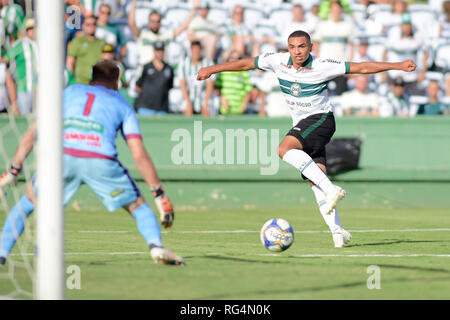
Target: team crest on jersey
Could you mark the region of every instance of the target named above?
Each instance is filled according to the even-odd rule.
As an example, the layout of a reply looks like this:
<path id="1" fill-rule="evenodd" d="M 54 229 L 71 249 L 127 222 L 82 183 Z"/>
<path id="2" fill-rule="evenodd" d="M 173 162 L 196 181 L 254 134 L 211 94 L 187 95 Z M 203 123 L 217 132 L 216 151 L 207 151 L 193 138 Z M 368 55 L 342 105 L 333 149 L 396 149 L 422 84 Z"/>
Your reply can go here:
<path id="1" fill-rule="evenodd" d="M 299 83 L 293 83 L 290 88 L 290 92 L 293 96 L 298 97 L 301 95 L 302 88 L 301 87 Z"/>

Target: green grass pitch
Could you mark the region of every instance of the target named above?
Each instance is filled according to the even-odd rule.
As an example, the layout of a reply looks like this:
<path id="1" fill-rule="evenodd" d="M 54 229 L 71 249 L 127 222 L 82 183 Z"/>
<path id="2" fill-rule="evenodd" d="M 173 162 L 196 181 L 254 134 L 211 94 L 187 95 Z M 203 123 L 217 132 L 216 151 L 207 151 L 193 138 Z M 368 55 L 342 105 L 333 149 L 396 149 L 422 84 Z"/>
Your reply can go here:
<path id="1" fill-rule="evenodd" d="M 66 299 L 262 299 L 266 300 L 285 299 L 450 299 L 450 183 L 339 183 L 348 191 L 348 195 L 339 206 L 339 214 L 344 227 L 352 232 L 353 239 L 345 248 L 336 249 L 314 201 L 313 194 L 306 183 L 256 182 L 252 183 L 214 182 L 168 182 L 163 185 L 176 206 L 176 220 L 172 229 L 163 231 L 163 241 L 168 248 L 183 256 L 187 263 L 186 267 L 164 266 L 154 264 L 132 218 L 122 210 L 110 213 L 105 210 L 89 189 L 83 187 L 66 209 L 65 258 L 66 268 L 72 265 L 79 266 L 81 274 L 81 289 L 66 289 Z M 276 255 L 268 251 L 259 242 L 259 228 L 271 217 L 284 217 L 294 226 L 296 242 L 286 251 Z M 19 264 L 23 258 L 15 247 L 12 259 L 14 266 L 7 265 L 0 270 L 0 296 L 8 295 L 19 287 L 32 292 L 28 271 Z M 366 282 L 374 273 L 368 273 L 368 266 L 379 266 L 380 289 L 369 289 Z M 139 184 L 153 209 L 152 196 L 145 185 Z M 2 226 L 6 215 L 2 210 L 0 220 Z M 30 298 L 19 293 L 17 297 Z M 11 280 L 11 268 L 15 272 Z"/>

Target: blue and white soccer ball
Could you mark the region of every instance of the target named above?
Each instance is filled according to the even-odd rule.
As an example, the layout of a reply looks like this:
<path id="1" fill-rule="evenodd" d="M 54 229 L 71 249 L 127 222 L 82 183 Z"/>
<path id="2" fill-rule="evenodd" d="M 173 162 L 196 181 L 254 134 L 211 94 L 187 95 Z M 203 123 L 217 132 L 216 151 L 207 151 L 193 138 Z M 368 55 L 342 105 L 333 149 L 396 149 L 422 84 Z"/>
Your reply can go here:
<path id="1" fill-rule="evenodd" d="M 265 223 L 261 229 L 260 234 L 260 238 L 262 243 L 265 248 L 271 251 L 280 252 L 285 250 L 289 248 L 292 244 L 294 240 L 294 232 L 293 228 L 289 222 L 283 219 L 279 218 L 274 218 L 269 220 Z"/>

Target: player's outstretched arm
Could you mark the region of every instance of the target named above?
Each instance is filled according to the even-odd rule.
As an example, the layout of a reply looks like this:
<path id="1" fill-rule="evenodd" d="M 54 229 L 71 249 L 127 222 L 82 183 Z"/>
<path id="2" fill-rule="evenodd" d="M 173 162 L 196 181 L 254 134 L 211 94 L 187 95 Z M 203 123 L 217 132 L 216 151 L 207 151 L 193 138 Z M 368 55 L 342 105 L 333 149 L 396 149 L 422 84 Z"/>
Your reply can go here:
<path id="1" fill-rule="evenodd" d="M 255 69 L 255 58 L 247 58 L 220 64 L 214 65 L 200 69 L 198 73 L 197 80 L 205 80 L 209 78 L 213 74 L 219 73 L 225 71 L 242 71 Z"/>
<path id="2" fill-rule="evenodd" d="M 17 175 L 21 172 L 22 166 L 27 157 L 33 149 L 35 138 L 37 125 L 35 121 L 29 128 L 24 135 L 20 141 L 16 150 L 14 158 L 9 170 L 3 174 L 0 178 L 0 188 L 15 184 L 17 179 Z"/>
<path id="3" fill-rule="evenodd" d="M 152 192 L 155 197 L 155 203 L 160 214 L 161 224 L 166 228 L 172 226 L 174 218 L 174 212 L 172 204 L 162 188 L 160 180 L 153 162 L 144 145 L 142 139 L 138 138 L 129 138 L 127 141 L 128 146 L 132 154 L 132 156 L 138 170 L 148 185 L 149 185 Z"/>
<path id="4" fill-rule="evenodd" d="M 382 62 L 364 62 L 358 63 L 350 62 L 350 74 L 372 74 L 392 70 L 399 70 L 407 72 L 411 72 L 415 70 L 417 66 L 416 65 L 413 60 L 410 59 L 405 61 L 396 63 Z"/>

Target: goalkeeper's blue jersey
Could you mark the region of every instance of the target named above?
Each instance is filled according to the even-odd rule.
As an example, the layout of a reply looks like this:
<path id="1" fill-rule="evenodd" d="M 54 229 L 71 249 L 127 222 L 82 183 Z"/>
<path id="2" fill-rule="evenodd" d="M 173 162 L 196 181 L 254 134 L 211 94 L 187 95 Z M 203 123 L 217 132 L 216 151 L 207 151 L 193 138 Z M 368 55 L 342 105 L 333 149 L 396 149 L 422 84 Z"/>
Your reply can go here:
<path id="1" fill-rule="evenodd" d="M 78 157 L 95 158 L 101 158 L 115 160 L 117 156 L 115 141 L 119 130 L 125 139 L 134 138 L 142 139 L 139 124 L 135 111 L 118 92 L 104 87 L 78 84 L 67 87 L 64 91 L 63 97 L 63 112 L 64 130 L 63 145 L 65 154 Z"/>

